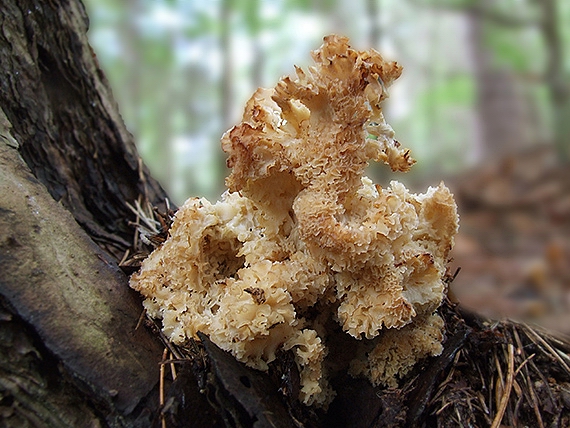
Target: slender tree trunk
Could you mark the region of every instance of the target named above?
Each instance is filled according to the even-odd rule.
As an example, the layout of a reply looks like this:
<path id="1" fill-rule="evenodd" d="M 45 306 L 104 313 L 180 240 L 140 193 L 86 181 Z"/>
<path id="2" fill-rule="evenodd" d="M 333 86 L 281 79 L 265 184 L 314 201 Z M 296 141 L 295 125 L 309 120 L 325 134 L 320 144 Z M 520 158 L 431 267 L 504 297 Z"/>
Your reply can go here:
<path id="1" fill-rule="evenodd" d="M 476 85 L 476 105 L 479 119 L 480 151 L 481 160 L 499 157 L 512 152 L 524 145 L 528 136 L 524 105 L 525 101 L 521 96 L 517 83 L 513 75 L 507 70 L 502 70 L 493 65 L 492 53 L 485 45 L 485 19 L 476 11 L 467 11 L 470 24 L 469 39 L 471 47 Z"/>
<path id="2" fill-rule="evenodd" d="M 557 13 L 558 4 L 556 0 L 542 0 L 535 2 L 541 7 L 542 11 L 541 29 L 545 42 L 548 58 L 545 72 L 546 76 L 546 82 L 549 92 L 551 101 L 553 118 L 553 135 L 558 154 L 561 161 L 570 161 L 570 84 L 566 75 L 564 67 L 564 53 L 563 42 L 561 37 Z"/>
<path id="3" fill-rule="evenodd" d="M 228 0 L 223 0 L 220 5 L 221 34 L 220 37 L 220 48 L 222 55 L 222 67 L 221 90 L 220 98 L 221 102 L 221 108 L 220 112 L 222 121 L 223 129 L 227 129 L 231 126 L 233 98 L 233 86 L 232 88 L 233 74 L 232 45 L 231 40 L 231 2 Z"/>
<path id="4" fill-rule="evenodd" d="M 570 160 L 570 90 L 570 85 L 565 65 L 563 40 L 560 33 L 560 20 L 558 14 L 559 0 L 533 0 L 540 17 L 535 20 L 521 20 L 504 13 L 493 12 L 492 1 L 484 0 L 480 2 L 475 2 L 466 9 L 471 20 L 471 37 L 475 67 L 475 75 L 479 89 L 478 99 L 484 147 L 491 155 L 495 153 L 497 148 L 519 145 L 534 134 L 536 123 L 531 123 L 536 119 L 530 110 L 525 108 L 525 96 L 513 91 L 513 73 L 498 72 L 489 68 L 489 59 L 482 42 L 483 28 L 486 22 L 491 22 L 500 26 L 521 27 L 532 25 L 538 26 L 544 41 L 547 58 L 545 70 L 545 83 L 549 93 L 552 116 L 552 136 L 560 162 L 566 162 Z M 493 97 L 498 101 L 493 103 Z M 493 91 L 483 89 L 487 87 Z M 501 149 L 498 154 L 504 153 Z"/>
<path id="5" fill-rule="evenodd" d="M 382 37 L 382 27 L 380 22 L 381 16 L 381 9 L 380 0 L 367 0 L 366 5 L 367 13 L 370 27 L 369 32 L 369 46 L 379 51 Z"/>

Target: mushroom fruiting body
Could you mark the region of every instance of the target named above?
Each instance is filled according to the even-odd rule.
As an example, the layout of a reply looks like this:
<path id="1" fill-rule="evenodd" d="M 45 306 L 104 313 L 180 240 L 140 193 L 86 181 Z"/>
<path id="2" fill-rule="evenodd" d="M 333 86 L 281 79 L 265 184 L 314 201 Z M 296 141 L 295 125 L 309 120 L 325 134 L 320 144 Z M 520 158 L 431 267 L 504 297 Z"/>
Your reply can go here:
<path id="1" fill-rule="evenodd" d="M 203 331 L 213 342 L 249 366 L 264 370 L 280 349 L 293 351 L 301 373 L 301 400 L 307 404 L 327 405 L 333 395 L 323 371 L 327 351 L 325 326 L 332 318 L 348 335 L 361 340 L 364 351 L 356 355 L 351 365 L 352 373 L 366 375 L 373 383 L 393 386 L 420 358 L 442 352 L 443 321 L 435 312 L 443 299 L 445 266 L 458 228 L 457 210 L 452 195 L 442 183 L 423 194 L 413 194 L 396 181 L 384 189 L 363 175 L 370 160 L 383 161 L 396 171 L 407 171 L 414 163 L 407 150 L 401 147 L 383 116 L 380 103 L 387 95 L 386 89 L 402 72 L 395 62 L 385 62 L 378 52 L 352 50 L 346 38 L 328 35 L 320 49 L 312 53 L 316 64 L 306 72 L 297 68 L 297 77 L 283 77 L 273 89 L 258 89 L 247 103 L 242 122 L 226 133 L 221 142 L 232 171 L 226 181 L 228 190 L 216 204 L 197 198 L 190 199 L 177 211 L 168 240 L 145 260 L 140 272 L 131 277 L 131 286 L 145 296 L 144 305 L 150 315 L 162 319 L 165 336 L 179 344 Z"/>

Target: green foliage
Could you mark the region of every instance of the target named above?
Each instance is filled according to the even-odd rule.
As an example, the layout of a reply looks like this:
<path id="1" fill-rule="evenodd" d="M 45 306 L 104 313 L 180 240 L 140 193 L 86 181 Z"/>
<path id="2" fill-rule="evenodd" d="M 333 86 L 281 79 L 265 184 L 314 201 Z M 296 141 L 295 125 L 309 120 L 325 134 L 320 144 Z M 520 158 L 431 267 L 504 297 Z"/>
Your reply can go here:
<path id="1" fill-rule="evenodd" d="M 515 70 L 519 72 L 528 71 L 535 68 L 536 64 L 542 63 L 542 61 L 537 61 L 536 54 L 536 50 L 531 48 L 532 44 L 536 44 L 536 40 L 529 41 L 531 46 L 526 43 L 521 45 L 521 36 L 513 33 L 499 30 L 489 30 L 488 42 L 494 53 L 494 58 L 497 65 L 507 67 L 507 69 Z M 527 37 L 529 34 L 525 34 Z"/>
<path id="2" fill-rule="evenodd" d="M 472 76 L 465 74 L 455 74 L 439 81 L 438 83 L 430 87 L 424 94 L 419 97 L 417 104 L 420 109 L 424 108 L 426 109 L 434 105 L 445 107 L 466 106 L 472 106 L 475 100 L 475 88 Z"/>
<path id="3" fill-rule="evenodd" d="M 245 101 L 260 82 L 272 86 L 282 74 L 293 72 L 293 64 L 305 66 L 311 62 L 307 51 L 319 47 L 321 37 L 332 32 L 342 32 L 351 37 L 354 46 L 366 47 L 373 20 L 382 28 L 380 46 L 386 56 L 400 61 L 406 68 L 401 82 L 406 88 L 387 102 L 388 116 L 403 144 L 411 147 L 420 161 L 414 169 L 421 175 L 434 169 L 448 171 L 460 170 L 468 161 L 467 154 L 476 143 L 474 124 L 477 113 L 475 100 L 478 89 L 473 78 L 473 66 L 466 60 L 471 50 L 467 14 L 477 10 L 484 19 L 485 44 L 495 66 L 512 71 L 536 86 L 534 101 L 546 124 L 550 122 L 544 88 L 540 78 L 548 58 L 539 25 L 526 25 L 540 18 L 538 2 L 531 0 L 408 0 L 400 2 L 377 0 L 378 17 L 366 16 L 368 0 L 222 0 L 215 2 L 172 0 L 131 0 L 125 3 L 106 0 L 86 0 L 91 22 L 90 36 L 100 61 L 110 81 L 128 127 L 134 133 L 145 161 L 179 204 L 188 196 L 202 195 L 215 199 L 222 186 L 224 156 L 220 153 L 219 140 L 224 130 L 220 110 L 226 100 L 222 98 L 222 34 L 229 33 L 231 37 L 227 58 L 233 60 L 229 74 L 234 98 L 230 104 L 233 120 L 237 120 Z M 558 0 L 560 31 L 566 47 L 570 42 L 570 26 L 563 24 L 570 21 L 570 2 Z M 570 75 L 570 54 L 564 58 L 566 71 Z M 225 6 L 228 21 L 220 20 Z M 392 120 L 390 110 L 398 112 Z"/>

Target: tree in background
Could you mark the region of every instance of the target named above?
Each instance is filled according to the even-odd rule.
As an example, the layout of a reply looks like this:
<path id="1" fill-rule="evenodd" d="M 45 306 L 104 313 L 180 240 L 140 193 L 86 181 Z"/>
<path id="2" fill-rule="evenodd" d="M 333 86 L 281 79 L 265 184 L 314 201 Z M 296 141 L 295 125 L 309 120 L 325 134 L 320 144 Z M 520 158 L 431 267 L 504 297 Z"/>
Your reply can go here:
<path id="1" fill-rule="evenodd" d="M 568 162 L 570 158 L 570 115 L 570 73 L 568 61 L 564 54 L 568 51 L 568 41 L 563 39 L 562 28 L 567 29 L 567 24 L 570 13 L 567 2 L 552 0 L 533 0 L 541 12 L 539 20 L 540 29 L 544 40 L 544 44 L 547 51 L 547 64 L 545 72 L 545 77 L 551 102 L 554 126 L 554 140 L 561 160 Z"/>
<path id="2" fill-rule="evenodd" d="M 550 133 L 560 161 L 565 162 L 570 159 L 570 125 L 567 119 L 570 115 L 570 73 L 565 56 L 569 35 L 564 33 L 564 24 L 570 16 L 570 9 L 566 1 L 554 0 L 527 0 L 521 3 L 508 0 L 496 1 L 448 0 L 437 0 L 425 3 L 435 7 L 461 11 L 469 16 L 471 25 L 471 42 L 474 60 L 479 114 L 481 119 L 483 139 L 490 155 L 513 151 L 528 136 L 533 137 L 531 143 L 543 143 L 541 132 L 536 133 L 536 128 L 545 128 L 537 118 L 538 90 L 542 87 L 546 88 L 548 95 L 547 127 L 551 129 Z M 529 86 L 534 88 L 534 93 L 523 93 Z M 527 112 L 520 111 L 523 104 L 528 105 Z"/>
<path id="3" fill-rule="evenodd" d="M 166 185 L 180 204 L 187 196 L 202 195 L 215 198 L 219 195 L 224 169 L 224 157 L 219 148 L 220 135 L 238 120 L 243 104 L 256 87 L 274 82 L 279 76 L 293 72 L 292 64 L 305 65 L 305 52 L 318 46 L 324 33 L 339 32 L 348 35 L 356 46 L 381 45 L 384 54 L 398 59 L 407 68 L 387 107 L 390 120 L 401 139 L 410 145 L 421 166 L 413 173 L 422 178 L 434 170 L 454 173 L 476 161 L 548 140 L 556 141 L 560 159 L 566 158 L 568 123 L 566 119 L 568 71 L 563 56 L 570 35 L 562 24 L 570 15 L 568 4 L 559 0 L 537 1 L 408 0 L 400 2 L 329 0 L 292 0 L 281 2 L 246 0 L 227 2 L 197 2 L 132 0 L 126 4 L 92 2 L 93 41 L 123 108 L 127 124 L 136 135 L 141 152 L 160 181 Z M 129 47 L 143 47 L 141 52 L 131 54 Z M 120 35 L 112 42 L 115 24 Z M 466 60 L 467 52 L 472 52 L 472 61 Z"/>

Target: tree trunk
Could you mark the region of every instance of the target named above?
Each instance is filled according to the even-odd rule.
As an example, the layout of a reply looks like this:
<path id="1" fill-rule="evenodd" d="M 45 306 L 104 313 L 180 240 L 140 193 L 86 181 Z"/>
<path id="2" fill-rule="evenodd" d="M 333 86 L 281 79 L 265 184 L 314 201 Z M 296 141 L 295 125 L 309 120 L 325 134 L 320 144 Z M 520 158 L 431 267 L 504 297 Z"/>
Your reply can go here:
<path id="1" fill-rule="evenodd" d="M 232 108 L 234 96 L 233 83 L 233 74 L 232 45 L 231 33 L 232 19 L 232 3 L 228 0 L 223 0 L 220 4 L 220 19 L 221 25 L 220 42 L 220 50 L 222 54 L 222 74 L 220 90 L 221 95 L 220 98 L 221 102 L 220 111 L 222 125 L 224 130 L 231 128 L 232 114 Z"/>
<path id="2" fill-rule="evenodd" d="M 499 69 L 493 63 L 492 53 L 486 45 L 485 36 L 485 28 L 488 24 L 485 19 L 478 11 L 468 10 L 469 28 L 469 39 L 473 60 L 474 74 L 476 85 L 476 106 L 479 123 L 479 132 L 480 138 L 478 156 L 480 161 L 485 161 L 506 155 L 524 147 L 527 143 L 530 135 L 529 120 L 525 98 L 521 95 L 521 90 L 512 72 Z"/>
<path id="3" fill-rule="evenodd" d="M 380 47 L 382 43 L 382 26 L 380 21 L 382 16 L 380 0 L 367 0 L 366 5 L 366 10 L 368 17 L 370 27 L 368 33 L 368 43 L 370 47 L 380 51 Z"/>
<path id="4" fill-rule="evenodd" d="M 562 162 L 566 162 L 570 161 L 570 119 L 570 85 L 565 70 L 565 63 L 563 41 L 560 32 L 560 28 L 557 10 L 558 4 L 556 0 L 542 0 L 536 2 L 542 10 L 541 29 L 545 41 L 545 45 L 547 52 L 547 64 L 545 72 L 545 77 L 550 97 L 553 117 L 553 136 L 555 145 L 559 158 Z"/>
<path id="5" fill-rule="evenodd" d="M 127 279 L 116 263 L 130 245 L 134 232 L 126 220 L 134 217 L 127 205 L 142 197 L 155 205 L 167 197 L 158 183 L 151 178 L 137 154 L 132 137 L 123 124 L 107 83 L 88 44 L 86 35 L 88 20 L 80 0 L 65 0 L 56 3 L 37 0 L 5 0 L 2 4 L 0 43 L 0 289 L 0 410 L 3 426 L 150 426 L 158 408 L 158 377 L 162 346 L 158 338 L 144 327 L 134 329 L 142 312 L 138 296 L 128 288 Z"/>
<path id="6" fill-rule="evenodd" d="M 552 119 L 552 137 L 560 163 L 564 163 L 570 161 L 570 122 L 568 118 L 570 114 L 570 88 L 565 65 L 565 53 L 558 10 L 559 0 L 532 0 L 540 17 L 529 20 L 494 11 L 492 1 L 485 0 L 480 2 L 473 2 L 462 9 L 468 12 L 471 23 L 470 33 L 478 92 L 478 108 L 481 121 L 483 148 L 493 155 L 499 148 L 499 155 L 518 147 L 526 139 L 539 137 L 535 134 L 536 122 L 536 114 L 526 108 L 525 94 L 521 94 L 523 84 L 516 85 L 514 74 L 493 70 L 490 66 L 489 52 L 485 52 L 483 36 L 483 29 L 487 21 L 501 26 L 514 28 L 530 26 L 537 26 L 543 39 L 546 53 L 546 64 L 544 72 L 544 81 L 549 94 Z"/>
<path id="7" fill-rule="evenodd" d="M 119 258 L 129 245 L 133 232 L 125 220 L 132 216 L 125 202 L 132 202 L 142 195 L 155 204 L 165 198 L 165 193 L 143 165 L 137 153 L 132 137 L 124 126 L 106 80 L 88 43 L 86 35 L 88 20 L 82 4 L 77 0 L 65 0 L 57 6 L 49 2 L 23 0 L 3 2 L 2 24 L 3 34 L 0 40 L 0 58 L 1 68 L 0 105 L 12 127 L 13 136 L 20 144 L 20 153 L 34 174 L 46 187 L 53 198 L 69 210 L 85 230 L 111 253 Z"/>

